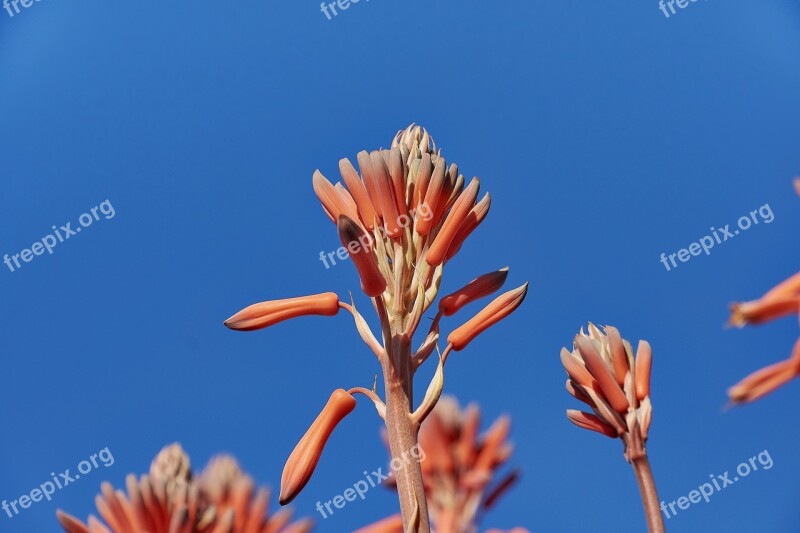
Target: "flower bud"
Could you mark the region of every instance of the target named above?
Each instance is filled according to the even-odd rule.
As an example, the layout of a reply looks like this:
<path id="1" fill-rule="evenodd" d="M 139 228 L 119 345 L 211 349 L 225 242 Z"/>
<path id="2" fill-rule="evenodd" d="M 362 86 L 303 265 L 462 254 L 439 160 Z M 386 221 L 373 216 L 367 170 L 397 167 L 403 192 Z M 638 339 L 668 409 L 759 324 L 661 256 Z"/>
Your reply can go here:
<path id="1" fill-rule="evenodd" d="M 466 305 L 478 299 L 493 293 L 498 290 L 505 282 L 509 269 L 506 267 L 495 272 L 485 274 L 473 280 L 465 286 L 450 294 L 442 298 L 439 305 L 440 312 L 445 316 L 451 316 Z"/>
<path id="2" fill-rule="evenodd" d="M 292 501 L 309 481 L 317 465 L 325 445 L 334 429 L 343 418 L 353 411 L 356 405 L 356 401 L 352 396 L 342 389 L 337 389 L 332 394 L 324 408 L 298 443 L 286 462 L 281 479 L 280 504 L 284 505 Z"/>
<path id="3" fill-rule="evenodd" d="M 615 378 L 610 369 L 606 364 L 595 346 L 593 341 L 584 335 L 580 334 L 575 337 L 575 344 L 585 364 L 588 371 L 594 378 L 597 382 L 603 394 L 613 409 L 619 413 L 627 412 L 629 404 L 623 391 L 617 383 Z"/>
<path id="4" fill-rule="evenodd" d="M 376 297 L 383 293 L 387 284 L 385 279 L 378 266 L 376 258 L 372 251 L 370 237 L 352 220 L 345 216 L 340 216 L 338 220 L 338 231 L 341 242 L 347 248 L 359 274 L 362 289 L 369 297 Z"/>
<path id="5" fill-rule="evenodd" d="M 600 433 L 612 438 L 617 438 L 619 435 L 615 429 L 601 420 L 595 415 L 576 410 L 569 409 L 567 412 L 568 419 L 574 424 L 579 427 Z"/>
<path id="6" fill-rule="evenodd" d="M 466 239 L 480 224 L 487 217 L 491 203 L 490 193 L 486 193 L 482 199 L 472 208 L 464 221 L 461 225 L 452 241 L 445 257 L 445 261 L 450 260 L 460 249 L 463 243 Z"/>
<path id="7" fill-rule="evenodd" d="M 498 297 L 472 318 L 451 333 L 447 339 L 456 351 L 463 349 L 478 335 L 516 310 L 523 301 L 527 293 L 528 283 L 520 287 L 507 292 Z"/>
<path id="8" fill-rule="evenodd" d="M 332 292 L 328 292 L 319 294 L 286 299 L 267 301 L 248 306 L 225 321 L 224 325 L 233 330 L 246 331 L 258 330 L 295 317 L 310 315 L 334 316 L 339 312 L 339 296 Z"/>
<path id="9" fill-rule="evenodd" d="M 339 167 L 341 175 L 357 206 L 360 217 L 367 229 L 373 230 L 377 217 L 373 205 L 366 188 L 352 164 L 347 158 L 342 158 L 339 163 Z"/>
<path id="10" fill-rule="evenodd" d="M 646 341 L 640 340 L 635 361 L 635 389 L 637 398 L 640 402 L 650 395 L 650 387 L 652 360 L 652 350 L 650 344 Z"/>
<path id="11" fill-rule="evenodd" d="M 480 182 L 477 178 L 473 178 L 469 185 L 462 193 L 456 201 L 449 213 L 442 227 L 425 255 L 425 259 L 431 266 L 437 266 L 443 263 L 448 250 L 456 236 L 461 225 L 467 218 L 471 210 L 475 203 L 480 186 Z"/>

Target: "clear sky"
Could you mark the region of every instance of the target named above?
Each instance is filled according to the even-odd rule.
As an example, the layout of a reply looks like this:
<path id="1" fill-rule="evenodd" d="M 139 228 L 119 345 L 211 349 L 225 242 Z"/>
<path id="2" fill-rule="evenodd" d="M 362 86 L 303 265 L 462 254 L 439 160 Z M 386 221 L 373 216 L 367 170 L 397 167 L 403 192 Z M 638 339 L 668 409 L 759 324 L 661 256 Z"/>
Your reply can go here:
<path id="1" fill-rule="evenodd" d="M 338 158 L 387 145 L 396 131 L 411 122 L 423 123 L 466 176 L 478 175 L 494 200 L 489 217 L 446 270 L 442 291 L 453 290 L 480 273 L 510 265 L 509 287 L 531 281 L 529 296 L 518 312 L 449 360 L 444 392 L 481 404 L 486 422 L 509 412 L 522 481 L 485 520 L 486 527 L 527 526 L 532 532 L 639 532 L 645 527 L 635 479 L 618 443 L 572 427 L 563 411 L 579 406 L 565 391 L 558 353 L 587 321 L 616 325 L 631 342 L 648 339 L 654 350 L 650 456 L 662 499 L 674 500 L 766 449 L 774 462 L 666 522 L 670 532 L 796 532 L 800 521 L 799 381 L 756 404 L 724 413 L 725 389 L 753 370 L 788 356 L 799 326 L 790 319 L 749 330 L 724 329 L 731 301 L 754 298 L 799 269 L 800 200 L 792 193 L 791 180 L 800 170 L 800 4 L 790 0 L 715 0 L 695 2 L 667 18 L 655 2 L 521 1 L 499 3 L 407 0 L 363 0 L 328 21 L 315 1 L 127 2 L 42 0 L 12 16 L 0 10 L 0 254 L 16 254 L 52 232 L 107 200 L 115 216 L 100 215 L 90 226 L 13 271 L 0 263 L 0 499 L 13 500 L 107 446 L 116 459 L 11 519 L 0 513 L 0 531 L 14 533 L 56 532 L 56 507 L 85 518 L 103 479 L 122 487 L 127 472 L 143 473 L 161 446 L 179 440 L 200 468 L 215 452 L 232 452 L 259 483 L 277 488 L 284 460 L 335 387 L 371 386 L 378 365 L 357 337 L 348 316 L 307 318 L 249 335 L 228 331 L 221 322 L 243 306 L 261 300 L 333 290 L 368 308 L 349 261 L 326 270 L 317 256 L 340 245 L 310 188 L 314 168 L 335 179 Z M 312 481 L 292 505 L 300 515 L 315 516 L 315 501 L 330 498 L 387 461 L 374 408 L 364 401 L 335 433 Z M 659 259 L 767 204 L 774 216 L 668 272 Z M 396 496 L 381 490 L 319 522 L 317 531 L 343 533 L 397 511 Z M 445 332 L 461 322 L 445 320 Z"/>

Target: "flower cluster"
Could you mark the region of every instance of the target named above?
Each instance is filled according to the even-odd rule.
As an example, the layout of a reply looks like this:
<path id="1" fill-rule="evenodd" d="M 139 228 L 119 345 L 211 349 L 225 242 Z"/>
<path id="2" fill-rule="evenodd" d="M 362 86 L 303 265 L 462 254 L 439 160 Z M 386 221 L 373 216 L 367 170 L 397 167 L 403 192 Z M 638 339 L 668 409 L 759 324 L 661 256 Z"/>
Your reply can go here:
<path id="1" fill-rule="evenodd" d="M 465 349 L 478 335 L 513 312 L 521 304 L 527 292 L 527 283 L 503 294 L 447 336 L 447 345 L 438 355 L 438 367 L 420 406 L 413 408 L 412 382 L 415 372 L 438 348 L 441 317 L 451 316 L 469 303 L 499 290 L 508 275 L 508 268 L 483 275 L 442 300 L 429 331 L 416 350 L 412 350 L 411 343 L 422 319 L 437 297 L 444 265 L 456 255 L 469 235 L 483 222 L 491 206 L 489 193 L 479 199 L 480 181 L 475 177 L 467 183 L 455 164 L 448 164 L 425 129 L 412 125 L 396 134 L 389 149 L 362 151 L 357 156 L 358 170 L 347 158 L 338 162 L 343 183 L 333 184 L 316 170 L 312 185 L 327 217 L 336 225 L 338 235 L 358 271 L 362 290 L 370 299 L 380 320 L 382 342 L 378 341 L 354 303 L 341 302 L 333 292 L 265 302 L 247 307 L 227 320 L 224 325 L 236 330 L 260 329 L 302 315 L 335 315 L 342 307 L 353 315 L 358 333 L 377 358 L 383 372 L 386 397 L 384 401 L 375 391 L 360 387 L 338 391 L 297 446 L 286 465 L 281 488 L 281 503 L 291 501 L 309 480 L 332 428 L 354 407 L 353 393 L 368 396 L 386 423 L 393 458 L 416 444 L 418 428 L 437 403 L 443 387 L 443 368 L 450 352 Z M 403 520 L 415 531 L 428 531 L 428 517 L 420 467 L 416 462 L 396 472 Z"/>
<path id="2" fill-rule="evenodd" d="M 575 338 L 572 352 L 562 347 L 561 360 L 569 377 L 565 386 L 571 395 L 591 407 L 595 414 L 574 410 L 567 410 L 568 419 L 579 427 L 595 431 L 610 437 L 623 439 L 625 447 L 625 457 L 629 462 L 646 455 L 645 445 L 652 416 L 650 397 L 650 375 L 652 359 L 651 347 L 647 341 L 640 341 L 635 358 L 630 343 L 622 338 L 616 328 L 606 325 L 604 333 L 591 323 L 588 327 L 588 335 L 581 331 Z"/>
<path id="3" fill-rule="evenodd" d="M 477 405 L 470 405 L 463 411 L 455 398 L 444 396 L 420 429 L 419 445 L 426 453 L 426 460 L 422 464 L 423 476 L 432 524 L 437 533 L 476 533 L 481 515 L 493 507 L 500 498 L 518 480 L 519 472 L 514 470 L 495 481 L 496 475 L 512 454 L 513 447 L 507 440 L 510 428 L 510 419 L 505 416 L 498 419 L 484 435 L 480 435 L 480 411 Z M 356 533 L 403 533 L 403 528 L 399 515 L 386 519 L 361 529 Z M 528 533 L 524 528 L 516 528 L 509 533 Z"/>
<path id="4" fill-rule="evenodd" d="M 310 519 L 291 523 L 291 512 L 283 509 L 270 517 L 268 510 L 269 493 L 265 488 L 255 492 L 253 480 L 242 471 L 235 459 L 229 456 L 219 456 L 213 459 L 202 473 L 195 478 L 192 473 L 189 458 L 177 443 L 163 449 L 153 461 L 149 474 L 137 478 L 132 474 L 126 478 L 127 494 L 112 487 L 109 483 L 103 483 L 101 494 L 96 497 L 97 510 L 107 526 L 94 516 L 89 516 L 88 525 L 59 510 L 58 519 L 67 533 L 206 533 L 308 533 L 311 529 Z"/>
<path id="5" fill-rule="evenodd" d="M 757 300 L 741 303 L 736 303 L 731 306 L 731 316 L 729 323 L 733 326 L 757 325 L 788 316 L 800 317 L 800 271 L 773 288 Z M 764 368 L 751 374 L 729 389 L 729 396 L 732 402 L 738 404 L 752 402 L 772 392 L 800 375 L 800 337 L 798 339 L 789 358 Z M 794 181 L 796 190 L 800 196 L 800 177 Z"/>

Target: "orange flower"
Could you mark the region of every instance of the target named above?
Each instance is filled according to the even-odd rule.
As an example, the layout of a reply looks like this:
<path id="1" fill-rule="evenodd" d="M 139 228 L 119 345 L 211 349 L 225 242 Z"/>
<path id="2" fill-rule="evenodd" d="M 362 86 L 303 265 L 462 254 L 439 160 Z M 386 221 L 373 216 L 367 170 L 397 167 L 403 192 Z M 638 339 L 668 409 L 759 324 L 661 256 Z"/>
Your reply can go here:
<path id="1" fill-rule="evenodd" d="M 68 533 L 169 533 L 177 532 L 194 533 L 215 533 L 221 531 L 235 531 L 241 533 L 308 533 L 311 529 L 311 522 L 307 520 L 290 524 L 291 512 L 285 510 L 270 516 L 267 510 L 269 492 L 263 488 L 255 492 L 253 480 L 243 472 L 233 457 L 220 456 L 212 460 L 200 475 L 192 475 L 189 459 L 179 445 L 174 444 L 163 449 L 152 463 L 149 474 L 138 478 L 131 474 L 126 478 L 127 494 L 119 490 L 115 491 L 109 483 L 102 483 L 102 493 L 96 497 L 97 509 L 108 527 L 92 515 L 86 524 L 59 510 L 57 516 L 62 528 Z"/>
<path id="2" fill-rule="evenodd" d="M 507 277 L 509 269 L 506 267 L 495 272 L 485 274 L 473 280 L 465 286 L 450 294 L 444 297 L 440 300 L 439 307 L 440 312 L 445 316 L 451 316 L 466 305 L 476 300 L 493 293 L 501 288 Z"/>
<path id="3" fill-rule="evenodd" d="M 470 184 L 458 198 L 454 204 L 441 229 L 434 240 L 425 256 L 426 261 L 433 266 L 437 266 L 443 263 L 447 252 L 457 233 L 460 227 L 467 217 L 474 205 L 479 191 L 480 183 L 478 179 L 474 178 Z"/>
<path id="4" fill-rule="evenodd" d="M 741 303 L 736 303 L 731 306 L 731 316 L 729 323 L 734 326 L 741 327 L 748 324 L 760 324 L 782 317 L 800 314 L 800 272 L 798 272 L 769 291 L 758 300 Z"/>
<path id="5" fill-rule="evenodd" d="M 771 365 L 753 373 L 729 389 L 729 397 L 735 404 L 748 403 L 754 401 L 772 392 L 800 375 L 800 340 L 799 338 L 793 349 L 791 357 L 784 361 Z"/>
<path id="6" fill-rule="evenodd" d="M 386 288 L 386 280 L 380 270 L 372 250 L 370 237 L 351 219 L 343 215 L 338 220 L 339 237 L 342 243 L 348 250 L 360 276 L 362 289 L 368 296 L 376 297 L 383 293 Z"/>
<path id="7" fill-rule="evenodd" d="M 332 316 L 337 314 L 339 310 L 339 297 L 334 293 L 329 292 L 307 296 L 262 302 L 247 307 L 225 321 L 224 325 L 233 330 L 246 331 L 258 330 L 292 318 L 309 315 L 315 315 Z"/>
<path id="8" fill-rule="evenodd" d="M 287 461 L 282 474 L 280 500 L 281 505 L 291 502 L 309 481 L 317 465 L 327 441 L 335 428 L 342 419 L 352 412 L 356 405 L 356 401 L 352 396 L 342 389 L 337 389 L 332 394 L 325 407 L 298 443 Z"/>
<path id="9" fill-rule="evenodd" d="M 460 351 L 468 345 L 474 338 L 487 329 L 509 315 L 521 305 L 527 293 L 528 282 L 520 287 L 507 292 L 495 299 L 481 311 L 468 321 L 451 333 L 447 339 L 456 351 Z"/>

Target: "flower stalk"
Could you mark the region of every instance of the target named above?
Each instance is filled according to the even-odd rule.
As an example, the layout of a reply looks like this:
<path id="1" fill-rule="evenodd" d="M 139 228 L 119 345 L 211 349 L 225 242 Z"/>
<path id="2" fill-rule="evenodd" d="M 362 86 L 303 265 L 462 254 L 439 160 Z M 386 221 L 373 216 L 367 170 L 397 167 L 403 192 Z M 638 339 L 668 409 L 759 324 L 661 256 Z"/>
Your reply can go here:
<path id="1" fill-rule="evenodd" d="M 374 390 L 354 386 L 347 394 L 363 393 L 370 399 L 385 422 L 392 459 L 399 459 L 417 446 L 420 426 L 439 400 L 444 384 L 443 368 L 449 354 L 467 347 L 477 336 L 516 310 L 527 294 L 527 283 L 500 296 L 451 334 L 443 351 L 438 347 L 442 317 L 450 317 L 466 305 L 499 289 L 508 274 L 508 268 L 481 277 L 449 296 L 439 308 L 419 348 L 414 352 L 411 344 L 422 320 L 437 298 L 446 263 L 454 258 L 468 237 L 486 217 L 490 205 L 488 193 L 478 202 L 480 181 L 474 177 L 468 185 L 455 164 L 448 165 L 425 128 L 412 125 L 396 134 L 389 150 L 360 151 L 357 157 L 358 169 L 347 159 L 339 160 L 339 169 L 345 184 L 329 182 L 321 172 L 315 171 L 311 183 L 327 217 L 336 225 L 338 236 L 357 268 L 363 293 L 369 297 L 380 321 L 380 336 L 376 336 L 353 304 L 344 303 L 333 293 L 295 299 L 266 302 L 247 308 L 224 323 L 230 328 L 244 330 L 260 329 L 286 319 L 308 315 L 332 315 L 342 308 L 352 313 L 360 337 L 377 357 L 383 375 L 385 399 Z M 430 523 L 421 468 L 418 461 L 402 461 L 403 467 L 395 472 L 404 531 L 429 533 Z M 288 479 L 298 480 L 285 495 L 294 497 L 310 478 L 330 430 L 312 453 L 294 454 L 287 463 Z M 415 372 L 435 350 L 440 352 L 438 367 L 420 406 L 415 408 L 413 398 Z M 305 437 L 297 447 L 308 443 Z"/>

